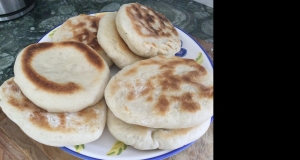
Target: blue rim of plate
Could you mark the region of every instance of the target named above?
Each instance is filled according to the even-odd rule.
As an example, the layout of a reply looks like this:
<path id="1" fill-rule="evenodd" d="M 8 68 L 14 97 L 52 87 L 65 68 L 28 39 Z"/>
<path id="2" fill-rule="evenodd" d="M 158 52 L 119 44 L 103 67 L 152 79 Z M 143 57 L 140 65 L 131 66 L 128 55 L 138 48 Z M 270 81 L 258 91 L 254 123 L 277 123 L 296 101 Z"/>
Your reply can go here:
<path id="1" fill-rule="evenodd" d="M 159 160 L 167 158 L 172 156 L 184 150 L 194 143 L 195 141 L 178 148 L 169 152 L 155 157 L 149 158 L 146 160 Z M 59 148 L 68 153 L 79 158 L 81 158 L 85 160 L 103 160 L 101 159 L 94 158 L 86 155 L 81 154 L 71 150 L 66 147 L 59 147 Z M 213 62 L 208 54 L 198 42 L 192 37 L 187 33 L 178 27 L 176 25 L 175 27 L 183 32 L 193 40 L 204 52 L 209 60 L 211 65 L 212 65 L 212 68 L 214 68 Z M 211 119 L 211 123 L 213 122 L 214 116 L 212 116 Z M 54 30 L 57 26 L 53 28 Z M 43 37 L 38 41 L 39 42 Z"/>
<path id="2" fill-rule="evenodd" d="M 180 152 L 184 150 L 194 143 L 195 142 L 192 142 L 190 143 L 172 151 L 162 155 L 154 157 L 147 159 L 148 160 L 160 160 L 166 158 L 167 158 Z M 65 147 L 60 147 L 62 150 L 75 156 L 79 158 L 83 158 L 85 160 L 101 160 L 103 159 L 99 159 L 95 158 L 80 154 L 69 149 Z"/>
<path id="3" fill-rule="evenodd" d="M 179 148 L 171 151 L 167 153 L 154 157 L 146 159 L 148 160 L 159 160 L 167 158 L 172 156 L 184 150 L 194 143 L 196 141 L 194 141 Z M 85 160 L 102 160 L 100 159 L 95 158 L 80 154 L 65 147 L 60 147 L 62 150 L 66 152 L 79 158 L 83 158 Z M 204 52 L 208 58 L 212 66 L 213 69 L 214 67 L 213 63 L 210 57 L 207 53 L 197 41 L 187 33 L 181 29 L 176 26 L 175 27 L 183 32 L 193 40 Z M 211 123 L 213 122 L 214 118 L 214 116 L 212 116 L 211 119 Z"/>

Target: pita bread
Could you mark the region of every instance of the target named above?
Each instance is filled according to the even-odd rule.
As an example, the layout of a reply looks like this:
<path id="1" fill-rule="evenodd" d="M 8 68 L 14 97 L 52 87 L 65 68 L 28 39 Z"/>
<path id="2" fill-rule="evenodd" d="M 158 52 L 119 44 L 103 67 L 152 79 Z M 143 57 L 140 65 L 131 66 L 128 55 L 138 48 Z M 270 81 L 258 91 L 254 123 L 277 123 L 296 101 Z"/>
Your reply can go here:
<path id="1" fill-rule="evenodd" d="M 72 113 L 50 113 L 45 110 L 41 109 L 24 96 L 20 89 L 14 81 L 12 77 L 3 83 L 0 88 L 0 105 L 4 113 L 24 131 L 28 136 L 37 141 L 44 144 L 57 147 L 69 145 L 76 145 L 88 143 L 98 139 L 101 135 L 104 129 L 106 123 L 107 109 L 104 98 L 98 102 L 94 105 L 86 108 L 78 112 Z"/>
<path id="2" fill-rule="evenodd" d="M 148 7 L 137 3 L 131 3 L 127 4 L 123 4 L 118 11 L 116 18 L 116 24 L 118 32 L 122 38 L 128 46 L 134 53 L 143 57 L 153 57 L 160 54 L 172 56 L 179 52 L 181 47 L 181 43 L 178 32 L 172 24 L 163 14 L 159 13 Z"/>
<path id="3" fill-rule="evenodd" d="M 72 41 L 65 41 L 63 42 L 47 42 L 32 44 L 27 46 L 18 54 L 14 65 L 15 81 L 22 91 L 25 96 L 38 106 L 50 112 L 76 112 L 87 107 L 96 104 L 103 96 L 105 87 L 110 77 L 110 72 L 109 68 L 101 56 L 94 50 L 84 43 Z"/>
<path id="4" fill-rule="evenodd" d="M 166 129 L 160 128 L 158 129 L 125 123 L 125 122 L 119 119 L 108 109 L 107 118 L 107 126 L 110 132 L 114 137 L 120 141 L 137 149 L 143 150 L 162 149 L 175 149 L 183 146 L 196 140 L 202 136 L 206 132 L 209 127 L 210 123 L 210 118 L 201 124 L 194 127 L 189 128 L 177 129 Z"/>
<path id="5" fill-rule="evenodd" d="M 55 32 L 52 38 L 53 42 L 70 41 L 75 41 L 82 42 L 88 45 L 92 48 L 97 51 L 98 54 L 105 60 L 109 67 L 110 66 L 114 63 L 112 61 L 99 44 L 97 38 L 98 24 L 102 16 L 106 15 L 104 14 L 97 14 L 93 16 L 82 14 L 79 15 L 74 17 L 70 18 L 63 23 Z"/>
<path id="6" fill-rule="evenodd" d="M 102 17 L 100 22 L 99 23 L 99 27 L 97 35 L 98 41 L 105 51 L 110 58 L 111 58 L 115 65 L 116 65 L 120 68 L 122 68 L 128 65 L 146 58 L 142 57 L 141 57 L 132 52 L 128 47 L 121 37 L 120 37 L 116 28 L 115 21 L 117 13 L 115 12 L 109 12 L 111 13 L 107 13 Z"/>
<path id="7" fill-rule="evenodd" d="M 175 56 L 170 57 L 161 55 L 148 59 L 139 61 L 125 67 L 111 78 L 106 87 L 104 95 L 108 106 L 114 114 L 115 116 L 129 124 L 134 124 L 154 128 L 161 128 L 172 129 L 192 127 L 202 123 L 208 119 L 213 115 L 213 75 L 201 65 L 191 59 L 186 59 Z"/>

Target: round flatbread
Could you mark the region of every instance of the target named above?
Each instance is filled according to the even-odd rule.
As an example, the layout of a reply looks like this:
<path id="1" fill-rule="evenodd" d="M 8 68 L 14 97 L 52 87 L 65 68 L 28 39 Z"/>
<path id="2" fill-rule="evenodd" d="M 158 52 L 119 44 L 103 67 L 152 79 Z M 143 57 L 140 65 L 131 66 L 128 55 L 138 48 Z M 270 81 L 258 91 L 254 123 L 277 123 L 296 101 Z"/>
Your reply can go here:
<path id="1" fill-rule="evenodd" d="M 167 129 L 159 128 L 161 129 L 150 128 L 142 126 L 125 123 L 125 122 L 119 119 L 108 109 L 107 118 L 107 126 L 110 132 L 114 137 L 120 141 L 137 149 L 142 150 L 165 149 L 175 149 L 181 147 L 198 139 L 206 132 L 209 127 L 210 123 L 210 118 L 201 124 L 194 127 L 178 129 Z"/>
<path id="2" fill-rule="evenodd" d="M 108 106 L 114 114 L 115 116 L 129 124 L 135 124 L 152 128 L 165 128 L 172 129 L 192 127 L 202 123 L 208 119 L 213 115 L 213 75 L 204 67 L 191 59 L 187 59 L 174 56 L 170 57 L 161 55 L 148 59 L 139 61 L 133 64 L 127 66 L 113 76 L 108 83 L 105 90 L 105 98 Z"/>
<path id="3" fill-rule="evenodd" d="M 104 99 L 91 106 L 84 109 L 78 112 L 72 113 L 50 113 L 44 110 L 37 106 L 24 96 L 17 84 L 14 81 L 12 77 L 3 83 L 0 88 L 0 105 L 4 113 L 24 131 L 28 136 L 37 141 L 46 145 L 55 146 L 59 147 L 69 145 L 76 145 L 88 143 L 93 141 L 97 139 L 102 135 L 106 122 L 107 111 L 107 107 Z"/>
<path id="4" fill-rule="evenodd" d="M 103 96 L 105 87 L 110 77 L 110 71 L 107 64 L 96 51 L 84 43 L 72 41 L 65 41 L 63 42 L 47 42 L 32 44 L 24 48 L 18 55 L 14 65 L 15 81 L 22 91 L 25 96 L 38 106 L 50 112 L 76 112 L 98 102 Z"/>
<path id="5" fill-rule="evenodd" d="M 97 35 L 98 41 L 103 48 L 107 54 L 112 60 L 117 67 L 122 68 L 128 65 L 146 58 L 142 57 L 141 57 L 137 55 L 131 51 L 123 40 L 119 35 L 117 30 L 116 27 L 115 21 L 117 13 L 115 12 L 109 12 L 104 15 L 99 22 L 99 27 Z"/>
<path id="6" fill-rule="evenodd" d="M 128 46 L 134 53 L 143 57 L 153 57 L 160 54 L 165 55 L 175 55 L 179 51 L 181 47 L 181 43 L 178 32 L 172 24 L 163 14 L 159 13 L 148 7 L 137 3 L 130 3 L 128 4 L 123 4 L 118 11 L 116 18 L 116 25 L 118 32 L 122 38 Z"/>
<path id="7" fill-rule="evenodd" d="M 82 42 L 88 45 L 95 50 L 96 50 L 99 55 L 105 60 L 109 67 L 110 66 L 114 63 L 112 61 L 99 44 L 97 38 L 98 25 L 100 20 L 105 14 L 97 14 L 93 16 L 82 14 L 80 14 L 80 15 L 72 17 L 65 21 L 55 32 L 52 38 L 53 42 L 70 41 L 75 41 Z"/>

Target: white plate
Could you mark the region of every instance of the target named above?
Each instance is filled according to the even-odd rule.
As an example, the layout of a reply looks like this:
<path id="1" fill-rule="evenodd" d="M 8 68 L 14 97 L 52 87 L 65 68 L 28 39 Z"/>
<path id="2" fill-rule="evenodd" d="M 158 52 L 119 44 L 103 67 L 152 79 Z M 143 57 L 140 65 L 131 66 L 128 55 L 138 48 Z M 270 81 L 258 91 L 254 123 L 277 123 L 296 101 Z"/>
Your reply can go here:
<path id="1" fill-rule="evenodd" d="M 186 145 L 177 149 L 171 150 L 152 150 L 146 151 L 138 150 L 130 146 L 125 147 L 125 145 L 121 142 L 116 145 L 117 149 L 115 154 L 109 155 L 106 154 L 113 152 L 111 150 L 115 143 L 118 142 L 110 133 L 106 126 L 100 138 L 95 141 L 86 144 L 74 146 L 69 146 L 61 147 L 61 149 L 71 154 L 80 158 L 87 159 L 109 159 L 113 160 L 120 159 L 124 160 L 143 159 L 163 159 L 169 157 L 178 153 L 190 146 L 193 142 Z M 196 60 L 200 64 L 204 66 L 207 70 L 213 73 L 213 64 L 211 60 L 201 46 L 194 40 L 190 36 L 180 29 L 176 28 L 179 34 L 180 38 L 182 42 L 181 51 L 175 55 L 183 58 L 187 58 Z M 45 35 L 39 42 L 52 42 L 51 38 L 53 34 L 59 26 L 58 26 Z M 120 70 L 117 66 L 114 65 L 110 67 L 111 73 L 111 77 Z"/>

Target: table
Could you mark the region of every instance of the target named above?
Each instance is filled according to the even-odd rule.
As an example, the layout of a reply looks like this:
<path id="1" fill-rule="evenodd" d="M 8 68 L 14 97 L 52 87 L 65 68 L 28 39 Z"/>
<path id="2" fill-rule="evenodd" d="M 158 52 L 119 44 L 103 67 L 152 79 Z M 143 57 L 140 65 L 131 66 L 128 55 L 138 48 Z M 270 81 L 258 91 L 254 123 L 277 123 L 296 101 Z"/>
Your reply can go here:
<path id="1" fill-rule="evenodd" d="M 137 2 L 149 6 L 159 12 L 164 14 L 173 24 L 191 35 L 203 48 L 213 61 L 213 8 L 194 1 L 176 0 L 167 0 L 163 1 L 157 0 L 150 1 L 150 0 L 72 0 L 37 0 L 36 5 L 33 10 L 24 16 L 10 21 L 0 22 L 0 85 L 6 80 L 14 76 L 13 71 L 13 66 L 16 56 L 21 49 L 30 44 L 35 43 L 45 35 L 49 31 L 62 23 L 70 17 L 80 14 L 89 14 L 107 11 L 117 11 L 120 6 L 125 3 Z M 0 160 L 22 159 L 23 160 L 29 159 L 40 160 L 65 160 L 69 159 L 76 160 L 80 158 L 78 158 L 63 151 L 60 148 L 44 145 L 32 139 L 22 132 L 19 127 L 6 116 L 0 108 Z M 179 160 L 183 159 L 200 160 L 213 160 L 213 121 L 207 132 L 191 146 L 178 154 L 166 159 L 169 160 Z"/>

